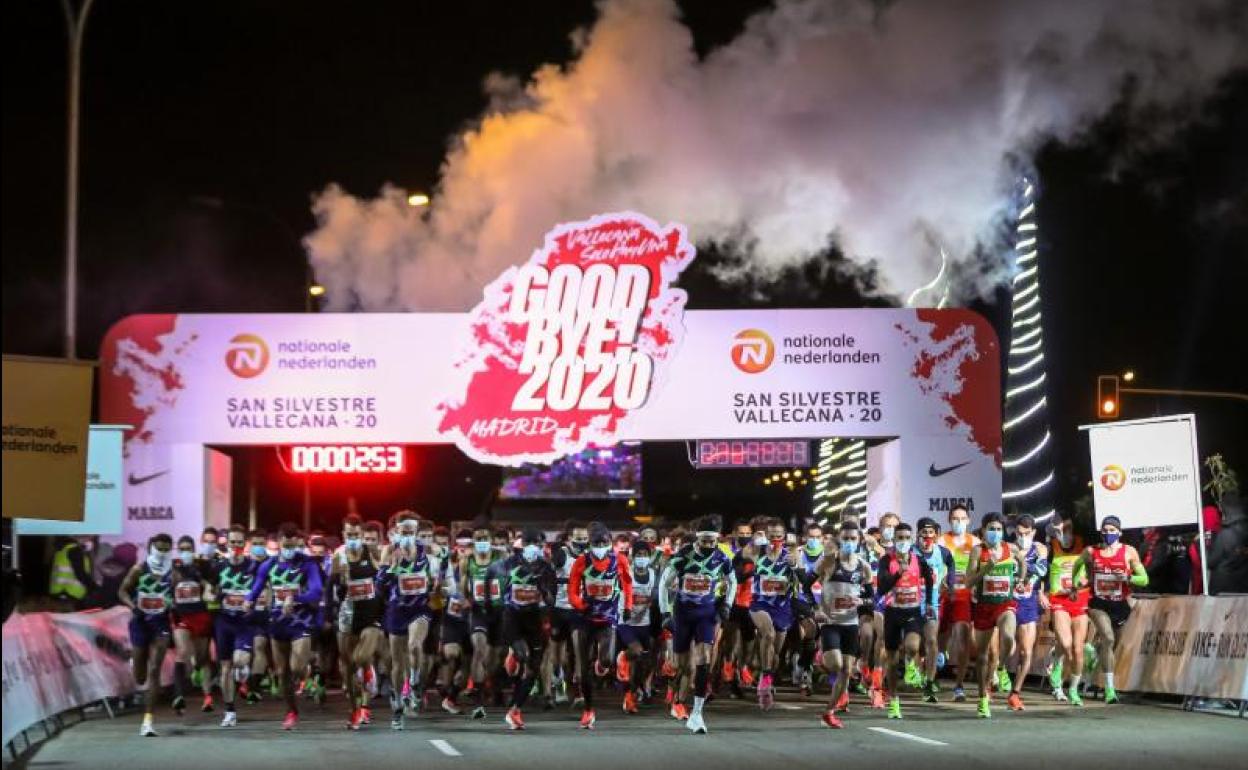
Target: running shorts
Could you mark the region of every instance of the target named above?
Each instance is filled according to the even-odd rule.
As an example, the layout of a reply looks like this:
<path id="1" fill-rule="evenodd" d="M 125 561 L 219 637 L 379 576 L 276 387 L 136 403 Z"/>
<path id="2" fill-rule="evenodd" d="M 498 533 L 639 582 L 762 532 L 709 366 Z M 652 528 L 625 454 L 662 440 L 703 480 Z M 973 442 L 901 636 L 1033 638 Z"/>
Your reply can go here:
<path id="1" fill-rule="evenodd" d="M 174 628 L 188 630 L 194 638 L 213 638 L 213 614 L 206 610 L 187 613 L 177 613 L 173 615 Z"/>
<path id="2" fill-rule="evenodd" d="M 1007 612 L 1015 611 L 1016 607 L 1014 600 L 1000 603 L 974 603 L 973 608 L 972 624 L 976 631 L 989 631 L 994 629 L 999 618 Z"/>
<path id="3" fill-rule="evenodd" d="M 441 645 L 457 644 L 462 648 L 466 648 L 470 641 L 470 625 L 467 617 L 458 617 L 448 613 L 443 616 L 441 627 Z"/>
<path id="4" fill-rule="evenodd" d="M 1051 609 L 1053 613 L 1065 612 L 1072 618 L 1084 616 L 1087 610 L 1091 591 L 1085 590 L 1078 591 L 1078 599 L 1072 601 L 1067 593 L 1054 594 L 1050 596 Z"/>
<path id="5" fill-rule="evenodd" d="M 884 646 L 886 651 L 893 652 L 900 648 L 906 635 L 911 634 L 921 635 L 923 628 L 923 614 L 919 608 L 903 609 L 888 607 L 884 613 Z"/>
<path id="6" fill-rule="evenodd" d="M 171 633 L 169 618 L 167 612 L 157 615 L 135 615 L 130 619 L 128 629 L 131 646 L 136 649 L 146 647 L 159 639 L 168 639 Z"/>
<path id="7" fill-rule="evenodd" d="M 856 624 L 826 624 L 820 629 L 821 646 L 824 654 L 838 648 L 843 656 L 858 657 L 860 650 L 859 639 L 860 627 Z"/>
<path id="8" fill-rule="evenodd" d="M 791 607 L 779 606 L 756 602 L 751 605 L 750 610 L 751 614 L 761 612 L 765 613 L 770 617 L 773 627 L 777 633 L 784 633 L 791 627 L 794 621 L 794 616 Z"/>
<path id="9" fill-rule="evenodd" d="M 421 607 L 404 608 L 398 605 L 388 605 L 385 610 L 382 626 L 387 634 L 391 636 L 408 636 L 410 625 L 422 617 L 429 619 L 431 628 L 434 627 L 432 615 L 427 606 Z"/>
<path id="10" fill-rule="evenodd" d="M 650 626 L 638 626 L 622 624 L 615 627 L 617 637 L 621 649 L 630 645 L 635 642 L 639 644 L 643 650 L 647 650 L 651 649 L 653 636 L 652 635 Z"/>
<path id="11" fill-rule="evenodd" d="M 695 641 L 702 644 L 713 644 L 719 620 L 718 612 L 713 604 L 703 605 L 678 604 L 672 616 L 673 652 L 677 654 L 688 653 Z"/>
<path id="12" fill-rule="evenodd" d="M 229 660 L 235 652 L 252 652 L 256 630 L 255 624 L 246 618 L 222 613 L 218 613 L 214 621 L 214 638 L 217 658 L 222 661 Z"/>
<path id="13" fill-rule="evenodd" d="M 1106 613 L 1110 618 L 1113 628 L 1117 629 L 1125 625 L 1131 613 L 1131 608 L 1128 602 L 1108 600 L 1093 596 L 1088 603 L 1088 610 L 1098 610 Z"/>

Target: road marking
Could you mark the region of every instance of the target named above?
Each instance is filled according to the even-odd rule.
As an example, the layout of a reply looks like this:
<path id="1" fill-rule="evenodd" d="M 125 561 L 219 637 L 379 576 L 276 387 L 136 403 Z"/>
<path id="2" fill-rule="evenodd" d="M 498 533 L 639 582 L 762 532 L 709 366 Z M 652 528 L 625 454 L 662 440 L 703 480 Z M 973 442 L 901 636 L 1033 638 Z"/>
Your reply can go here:
<path id="1" fill-rule="evenodd" d="M 776 703 L 775 706 L 780 709 L 793 711 L 802 709 L 802 707 L 797 705 L 793 705 L 781 703 Z"/>
<path id="2" fill-rule="evenodd" d="M 885 734 L 910 740 L 928 745 L 945 746 L 950 744 L 935 740 L 921 737 L 881 727 L 871 727 L 868 729 Z"/>
<path id="3" fill-rule="evenodd" d="M 439 739 L 430 739 L 430 743 L 442 753 L 448 756 L 462 756 L 461 752 L 457 750 L 446 741 Z"/>

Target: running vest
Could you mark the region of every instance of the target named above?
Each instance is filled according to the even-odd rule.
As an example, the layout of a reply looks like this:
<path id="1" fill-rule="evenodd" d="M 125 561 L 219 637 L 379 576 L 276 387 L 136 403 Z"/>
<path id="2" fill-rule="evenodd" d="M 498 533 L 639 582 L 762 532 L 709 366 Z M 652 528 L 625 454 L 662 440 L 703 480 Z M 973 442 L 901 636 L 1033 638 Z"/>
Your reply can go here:
<path id="1" fill-rule="evenodd" d="M 799 565 L 806 575 L 810 575 L 814 573 L 818 563 L 824 555 L 824 551 L 821 550 L 818 554 L 812 557 L 807 549 L 803 547 L 800 552 L 800 558 Z M 819 581 L 815 580 L 811 585 L 811 596 L 816 604 L 820 603 L 821 597 L 822 587 Z"/>
<path id="2" fill-rule="evenodd" d="M 475 605 L 483 609 L 490 607 L 497 607 L 502 604 L 501 587 L 497 580 L 489 580 L 489 571 L 496 562 L 492 561 L 484 565 L 480 564 L 474 556 L 469 559 L 466 570 L 469 590 L 471 591 L 472 601 Z M 489 595 L 487 599 L 487 584 Z"/>
<path id="3" fill-rule="evenodd" d="M 955 574 L 954 600 L 964 600 L 970 597 L 970 590 L 966 585 L 965 579 L 970 561 L 970 554 L 974 547 L 980 544 L 980 539 L 974 535 L 966 534 L 960 537 L 956 536 L 951 533 L 944 533 L 938 542 L 950 551 L 953 558 Z"/>
<path id="4" fill-rule="evenodd" d="M 824 582 L 821 605 L 831 624 L 840 625 L 858 625 L 858 609 L 862 600 L 863 578 L 861 557 L 855 563 L 855 568 L 851 570 L 845 567 L 842 561 L 838 558 L 836 567 L 831 576 Z"/>
<path id="5" fill-rule="evenodd" d="M 1050 539 L 1050 560 L 1049 583 L 1051 594 L 1067 594 L 1074 587 L 1073 578 L 1074 567 L 1085 548 L 1081 537 L 1073 536 L 1070 550 L 1063 548 L 1059 539 Z M 1086 576 L 1081 576 L 1079 588 L 1087 588 Z"/>
<path id="6" fill-rule="evenodd" d="M 244 617 L 243 605 L 254 584 L 255 579 L 260 564 L 246 557 L 242 563 L 236 565 L 228 560 L 218 568 L 217 577 L 221 607 L 221 612 L 225 615 L 236 619 Z"/>
<path id="7" fill-rule="evenodd" d="M 197 565 L 178 565 L 171 569 L 170 573 L 173 586 L 174 610 L 180 613 L 188 614 L 206 611 L 207 607 L 204 601 L 202 575 Z"/>
<path id="8" fill-rule="evenodd" d="M 399 559 L 388 568 L 389 595 L 387 599 L 390 604 L 408 610 L 429 608 L 432 591 L 435 583 L 433 565 L 422 549 L 418 549 L 416 559 Z"/>
<path id="9" fill-rule="evenodd" d="M 901 610 L 919 609 L 923 605 L 925 586 L 922 578 L 921 559 L 912 552 L 902 556 L 894 552 L 889 562 L 890 575 L 899 575 L 897 581 L 885 597 L 885 606 Z M 903 558 L 906 564 L 900 563 Z"/>
<path id="10" fill-rule="evenodd" d="M 283 616 L 283 605 L 288 598 L 296 598 L 306 590 L 307 577 L 303 568 L 304 560 L 285 562 L 274 560 L 268 574 L 268 581 L 273 594 L 273 603 L 270 609 L 271 620 L 299 624 L 312 619 L 304 613 L 297 612 L 290 617 Z M 316 565 L 311 565 L 315 570 L 320 568 Z"/>
<path id="11" fill-rule="evenodd" d="M 542 596 L 538 580 L 539 573 L 535 569 L 537 562 L 531 564 L 518 559 L 514 565 L 510 566 L 506 574 L 506 590 L 504 598 L 505 606 L 514 610 L 525 610 L 536 609 L 541 606 Z"/>
<path id="12" fill-rule="evenodd" d="M 150 570 L 148 565 L 144 563 L 131 596 L 132 601 L 142 614 L 148 617 L 155 617 L 165 614 L 172 604 L 172 594 L 171 571 L 159 576 Z"/>
<path id="13" fill-rule="evenodd" d="M 1040 572 L 1038 568 L 1039 560 L 1039 554 L 1036 543 L 1031 543 L 1025 556 L 1025 561 L 1027 568 L 1027 578 L 1018 582 L 1015 588 L 1015 598 L 1021 600 L 1030 600 L 1034 594 L 1034 589 Z"/>
<path id="14" fill-rule="evenodd" d="M 582 578 L 582 591 L 591 620 L 598 623 L 615 624 L 619 617 L 619 607 L 623 599 L 622 593 L 619 589 L 619 561 L 616 554 L 612 551 L 605 560 L 607 564 L 603 570 L 598 570 L 591 555 L 587 553 L 578 558 L 585 558 L 586 563 Z"/>
<path id="15" fill-rule="evenodd" d="M 633 608 L 631 612 L 625 612 L 623 596 L 619 596 L 618 609 L 625 625 L 644 627 L 650 625 L 651 609 L 658 583 L 658 574 L 652 569 L 648 568 L 644 570 L 634 570 L 632 575 L 633 581 Z M 641 572 L 645 572 L 647 577 L 644 581 L 640 578 Z"/>
<path id="16" fill-rule="evenodd" d="M 443 568 L 441 584 L 446 606 L 446 614 L 454 618 L 461 619 L 465 617 L 468 611 L 468 603 L 461 593 L 460 586 L 460 567 L 456 564 L 452 564 L 449 560 L 443 563 Z"/>
<path id="17" fill-rule="evenodd" d="M 720 587 L 731 571 L 730 559 L 717 547 L 709 555 L 701 556 L 695 547 L 686 547 L 672 559 L 672 566 L 677 582 L 677 600 L 679 604 L 705 607 L 714 605 L 720 591 Z"/>
<path id="18" fill-rule="evenodd" d="M 787 550 L 783 550 L 774 561 L 769 555 L 763 555 L 755 560 L 756 568 L 753 578 L 753 587 L 752 602 L 774 608 L 783 609 L 790 607 L 794 586 L 792 570 L 787 561 Z"/>
<path id="19" fill-rule="evenodd" d="M 1018 565 L 1007 544 L 1002 544 L 1004 560 L 996 563 L 992 569 L 982 577 L 980 583 L 975 589 L 975 602 L 983 604 L 1002 604 L 1012 600 L 1017 577 Z M 980 563 L 988 562 L 990 556 L 988 548 L 984 545 L 980 555 Z"/>
<path id="20" fill-rule="evenodd" d="M 1120 545 L 1115 554 L 1107 555 L 1103 549 L 1095 548 L 1092 552 L 1092 592 L 1094 597 L 1106 601 L 1125 602 L 1130 594 L 1130 578 L 1131 572 L 1128 565 L 1126 547 Z"/>
<path id="21" fill-rule="evenodd" d="M 381 596 L 377 586 L 377 566 L 368 550 L 364 549 L 359 560 L 351 562 L 344 551 L 343 558 L 347 571 L 342 577 L 345 589 L 343 605 L 350 601 L 352 613 L 379 614 L 382 606 Z"/>

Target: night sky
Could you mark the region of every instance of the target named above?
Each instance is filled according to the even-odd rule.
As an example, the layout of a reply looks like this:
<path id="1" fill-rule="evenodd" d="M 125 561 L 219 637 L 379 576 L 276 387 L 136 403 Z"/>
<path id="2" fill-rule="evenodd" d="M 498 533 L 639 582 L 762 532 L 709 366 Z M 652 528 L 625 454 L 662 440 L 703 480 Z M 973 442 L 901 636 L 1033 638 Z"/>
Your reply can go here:
<path id="1" fill-rule="evenodd" d="M 309 196 L 334 180 L 355 194 L 372 195 L 387 181 L 412 189 L 432 189 L 450 136 L 480 113 L 486 102 L 480 83 L 491 70 L 526 75 L 541 63 L 566 61 L 572 54 L 569 32 L 595 18 L 592 2 L 326 3 L 237 0 L 190 4 L 153 0 L 98 0 L 90 21 L 85 51 L 82 147 L 79 356 L 94 358 L 107 326 L 131 312 L 212 311 L 302 311 L 306 268 L 298 240 L 313 228 Z M 1248 391 L 1245 298 L 1248 274 L 1248 72 L 1227 78 L 1199 121 L 1163 147 L 1123 158 L 1124 136 L 1136 127 L 1115 111 L 1072 145 L 1045 144 L 1036 160 L 1042 192 L 1039 207 L 1050 408 L 1058 443 L 1064 501 L 1086 489 L 1086 448 L 1075 426 L 1092 420 L 1095 375 L 1135 368 L 1141 386 Z M 61 354 L 66 72 L 64 19 L 55 0 L 28 0 L 3 7 L 3 352 L 10 354 Z M 850 283 L 826 268 L 839 260 L 835 253 L 759 292 L 720 286 L 705 269 L 717 256 L 705 252 L 683 281 L 694 308 L 866 305 Z M 1248 477 L 1248 408 L 1241 403 L 1129 398 L 1124 417 L 1193 410 L 1199 415 L 1202 454 L 1220 451 Z M 732 38 L 761 2 L 682 2 L 700 54 Z M 1004 334 L 1009 295 L 1002 290 L 996 303 L 976 305 Z M 648 467 L 649 485 L 664 474 Z"/>

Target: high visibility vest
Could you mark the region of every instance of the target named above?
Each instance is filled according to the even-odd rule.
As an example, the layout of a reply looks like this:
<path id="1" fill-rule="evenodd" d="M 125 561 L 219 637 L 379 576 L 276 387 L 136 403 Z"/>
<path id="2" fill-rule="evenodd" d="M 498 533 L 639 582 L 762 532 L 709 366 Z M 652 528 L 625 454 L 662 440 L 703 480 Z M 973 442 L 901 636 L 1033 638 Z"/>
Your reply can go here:
<path id="1" fill-rule="evenodd" d="M 68 552 L 75 544 L 71 543 L 64 546 L 53 555 L 49 594 L 54 597 L 64 596 L 76 600 L 83 600 L 87 593 L 87 588 L 77 577 L 70 563 Z M 85 569 L 89 572 L 92 568 L 90 557 L 85 552 L 83 556 Z"/>

